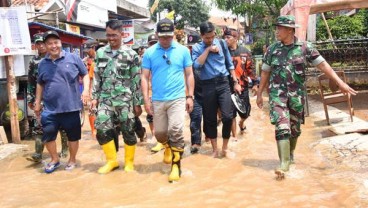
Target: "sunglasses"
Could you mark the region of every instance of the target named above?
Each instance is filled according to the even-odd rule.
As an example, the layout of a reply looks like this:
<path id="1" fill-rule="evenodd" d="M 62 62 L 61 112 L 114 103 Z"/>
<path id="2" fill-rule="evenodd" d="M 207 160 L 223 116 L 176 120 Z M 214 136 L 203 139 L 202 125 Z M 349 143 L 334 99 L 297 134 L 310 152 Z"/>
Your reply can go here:
<path id="1" fill-rule="evenodd" d="M 163 54 L 163 59 L 165 59 L 167 64 L 170 65 L 171 65 L 171 62 L 168 57 L 166 53 L 166 51 L 164 55 Z"/>

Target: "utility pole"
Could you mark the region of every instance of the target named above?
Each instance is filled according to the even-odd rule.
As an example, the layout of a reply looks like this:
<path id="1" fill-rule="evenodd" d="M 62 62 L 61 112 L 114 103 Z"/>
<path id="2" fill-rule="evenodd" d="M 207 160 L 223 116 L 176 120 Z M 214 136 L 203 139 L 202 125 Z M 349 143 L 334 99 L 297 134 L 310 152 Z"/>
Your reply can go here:
<path id="1" fill-rule="evenodd" d="M 18 144 L 20 144 L 20 134 L 18 116 L 18 108 L 16 92 L 15 79 L 16 81 L 14 70 L 14 64 L 13 56 L 4 56 L 6 69 L 7 83 L 7 90 L 9 102 L 10 120 L 11 128 L 12 142 Z M 10 1 L 8 0 L 0 0 L 0 7 L 9 7 L 10 5 Z"/>

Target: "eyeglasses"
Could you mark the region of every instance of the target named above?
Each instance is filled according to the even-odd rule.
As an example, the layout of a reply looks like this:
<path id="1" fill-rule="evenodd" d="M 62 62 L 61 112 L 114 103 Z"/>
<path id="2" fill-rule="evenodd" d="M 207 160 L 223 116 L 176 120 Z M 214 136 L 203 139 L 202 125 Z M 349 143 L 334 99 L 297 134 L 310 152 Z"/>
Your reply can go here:
<path id="1" fill-rule="evenodd" d="M 165 59 L 167 64 L 170 65 L 171 65 L 171 62 L 168 57 L 166 53 L 166 51 L 164 55 L 163 54 L 163 59 Z"/>
<path id="2" fill-rule="evenodd" d="M 109 38 L 117 38 L 118 36 L 118 34 L 106 34 L 106 37 Z"/>

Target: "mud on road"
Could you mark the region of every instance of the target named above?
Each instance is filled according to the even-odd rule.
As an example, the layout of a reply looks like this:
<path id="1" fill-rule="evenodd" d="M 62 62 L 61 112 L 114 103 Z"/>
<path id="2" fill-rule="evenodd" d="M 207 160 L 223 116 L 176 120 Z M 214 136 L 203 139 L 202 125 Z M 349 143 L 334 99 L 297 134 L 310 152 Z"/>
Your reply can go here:
<path id="1" fill-rule="evenodd" d="M 258 110 L 252 97 L 252 110 L 251 117 L 246 121 L 247 129 L 243 135 L 238 135 L 238 141 L 230 140 L 230 147 L 234 154 L 229 158 L 211 158 L 211 145 L 204 143 L 198 154 L 190 155 L 190 147 L 189 116 L 187 120 L 185 132 L 186 147 L 182 164 L 183 173 L 180 182 L 171 184 L 167 182 L 167 178 L 170 171 L 170 166 L 163 163 L 163 151 L 156 154 L 150 153 L 150 149 L 156 142 L 149 139 L 147 143 L 138 143 L 135 158 L 135 171 L 131 173 L 126 173 L 122 170 L 124 163 L 124 149 L 121 141 L 118 157 L 120 164 L 120 168 L 107 175 L 99 175 L 96 170 L 105 163 L 104 155 L 96 140 L 91 139 L 88 122 L 83 126 L 83 138 L 80 143 L 80 148 L 78 156 L 78 167 L 71 171 L 62 170 L 68 160 L 62 159 L 63 164 L 56 172 L 47 175 L 43 173 L 42 164 L 33 164 L 24 158 L 33 152 L 33 141 L 22 141 L 31 148 L 21 154 L 0 161 L 0 207 L 154 207 L 368 207 L 367 190 L 364 186 L 364 180 L 367 180 L 367 169 L 363 168 L 357 172 L 353 167 L 341 162 L 337 162 L 335 154 L 329 146 L 323 146 L 320 142 L 324 140 L 325 132 L 328 127 L 321 124 L 320 118 L 307 117 L 295 154 L 296 164 L 292 165 L 286 179 L 280 182 L 275 180 L 274 169 L 278 164 L 278 159 L 273 127 L 269 122 L 268 109 Z M 145 115 L 141 115 L 141 120 L 146 127 Z M 49 162 L 49 156 L 44 152 L 44 160 Z M 360 184 L 356 176 L 361 178 Z M 366 161 L 367 158 L 359 158 Z"/>

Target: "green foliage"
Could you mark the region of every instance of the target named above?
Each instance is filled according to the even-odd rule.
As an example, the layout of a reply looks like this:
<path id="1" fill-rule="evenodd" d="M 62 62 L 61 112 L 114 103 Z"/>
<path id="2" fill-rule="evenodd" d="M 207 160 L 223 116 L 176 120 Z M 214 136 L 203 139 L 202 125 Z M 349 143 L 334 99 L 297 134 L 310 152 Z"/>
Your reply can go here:
<path id="1" fill-rule="evenodd" d="M 156 21 L 157 12 L 161 12 L 166 9 L 169 11 L 175 10 L 175 24 L 177 29 L 183 29 L 185 24 L 193 27 L 197 27 L 203 22 L 209 20 L 209 7 L 205 4 L 203 0 L 160 0 L 159 4 L 157 8 L 151 16 L 152 20 Z M 149 0 L 149 7 L 154 3 L 154 0 Z M 182 18 L 180 19 L 178 18 L 179 14 Z"/>
<path id="2" fill-rule="evenodd" d="M 259 39 L 259 40 L 255 42 L 252 46 L 252 54 L 255 55 L 262 55 L 263 53 L 263 45 L 267 44 L 266 43 L 266 40 L 264 39 Z"/>
<path id="3" fill-rule="evenodd" d="M 217 6 L 219 8 L 226 11 L 232 11 L 232 13 L 237 15 L 252 14 L 250 15 L 261 14 L 265 16 L 266 16 L 270 15 L 275 17 L 279 16 L 279 12 L 282 7 L 286 4 L 287 0 L 232 0 L 213 0 L 213 1 Z"/>
<path id="4" fill-rule="evenodd" d="M 347 38 L 367 36 L 367 19 L 368 15 L 366 10 L 361 10 L 353 16 L 349 17 L 344 15 L 337 16 L 331 19 L 327 19 L 327 23 L 330 29 L 332 35 L 334 39 L 343 39 Z M 329 39 L 328 35 L 327 30 L 323 21 L 320 17 L 317 22 L 317 31 L 316 35 L 318 40 L 325 40 Z"/>
<path id="5" fill-rule="evenodd" d="M 252 54 L 259 55 L 263 54 L 262 48 L 264 44 L 274 42 L 269 40 L 272 36 L 273 30 L 272 24 L 279 15 L 280 17 L 280 9 L 286 4 L 288 0 L 212 0 L 218 8 L 226 11 L 230 11 L 234 14 L 247 18 L 250 26 L 245 28 L 245 32 L 253 34 L 254 43 L 252 46 Z M 264 31 L 260 34 L 260 30 Z"/>
<path id="6" fill-rule="evenodd" d="M 363 26 L 364 24 L 363 32 L 367 38 L 368 34 L 368 9 L 365 9 L 361 12 L 363 12 Z"/>

